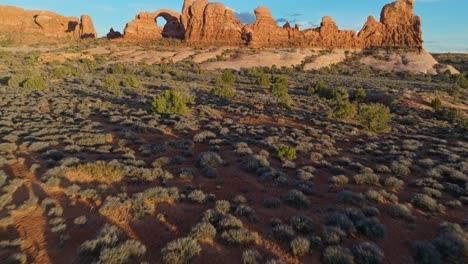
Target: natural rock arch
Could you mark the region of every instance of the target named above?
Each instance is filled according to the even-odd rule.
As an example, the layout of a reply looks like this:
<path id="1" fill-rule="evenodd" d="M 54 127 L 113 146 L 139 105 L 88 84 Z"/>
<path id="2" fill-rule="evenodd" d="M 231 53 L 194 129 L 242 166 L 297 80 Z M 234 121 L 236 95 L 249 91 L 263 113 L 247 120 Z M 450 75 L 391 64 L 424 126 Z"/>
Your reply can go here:
<path id="1" fill-rule="evenodd" d="M 162 38 L 174 38 L 183 39 L 185 34 L 185 30 L 183 25 L 181 21 L 181 14 L 171 10 L 163 9 L 152 13 L 144 12 L 137 15 L 134 20 L 127 24 L 124 33 L 125 38 L 143 40 L 158 40 Z M 161 17 L 166 20 L 166 24 L 162 27 L 157 24 L 157 19 Z"/>

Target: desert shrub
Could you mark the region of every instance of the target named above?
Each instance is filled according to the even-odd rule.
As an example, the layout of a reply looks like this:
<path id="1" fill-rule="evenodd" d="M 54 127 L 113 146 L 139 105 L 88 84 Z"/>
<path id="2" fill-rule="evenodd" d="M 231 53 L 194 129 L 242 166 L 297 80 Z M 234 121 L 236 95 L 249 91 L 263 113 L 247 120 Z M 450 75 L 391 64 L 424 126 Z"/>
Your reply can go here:
<path id="1" fill-rule="evenodd" d="M 189 237 L 180 238 L 170 242 L 161 250 L 162 257 L 164 262 L 168 264 L 186 264 L 190 262 L 194 257 L 200 254 L 201 248 L 198 242 L 194 239 Z"/>
<path id="2" fill-rule="evenodd" d="M 278 157 L 282 160 L 287 160 L 291 161 L 296 159 L 297 158 L 296 149 L 292 147 L 290 147 L 282 144 L 278 146 L 276 152 L 277 157 Z"/>
<path id="3" fill-rule="evenodd" d="M 334 184 L 337 185 L 344 185 L 348 183 L 349 181 L 348 177 L 347 177 L 344 175 L 340 175 L 336 176 L 332 176 L 329 180 L 329 182 Z"/>
<path id="4" fill-rule="evenodd" d="M 9 87 L 20 87 L 20 86 L 27 78 L 27 76 L 22 74 L 14 74 L 16 75 L 12 75 L 8 80 L 7 83 Z"/>
<path id="5" fill-rule="evenodd" d="M 152 106 L 153 113 L 158 114 L 169 115 L 174 114 L 179 115 L 183 115 L 187 113 L 188 109 L 186 105 L 188 102 L 188 100 L 180 95 L 178 91 L 172 90 L 168 90 L 153 99 Z"/>
<path id="6" fill-rule="evenodd" d="M 82 226 L 86 224 L 87 222 L 87 218 L 84 214 L 83 216 L 78 217 L 74 219 L 74 224 L 78 226 Z"/>
<path id="7" fill-rule="evenodd" d="M 231 215 L 227 215 L 219 222 L 218 226 L 223 229 L 238 228 L 243 228 L 243 224 L 241 220 L 236 217 Z"/>
<path id="8" fill-rule="evenodd" d="M 390 188 L 390 190 L 394 191 L 396 192 L 401 190 L 404 186 L 404 181 L 392 176 L 391 177 L 385 178 L 385 180 L 383 182 L 385 187 Z"/>
<path id="9" fill-rule="evenodd" d="M 274 225 L 272 232 L 273 236 L 280 241 L 285 242 L 290 242 L 295 236 L 296 235 L 294 230 L 291 226 L 283 224 L 279 224 L 275 226 Z"/>
<path id="10" fill-rule="evenodd" d="M 76 168 L 77 171 L 88 175 L 92 178 L 97 181 L 110 183 L 117 182 L 121 181 L 125 175 L 121 168 L 114 164 L 108 163 L 104 161 L 96 161 L 96 162 L 80 164 Z"/>
<path id="11" fill-rule="evenodd" d="M 336 201 L 338 203 L 345 203 L 357 206 L 362 206 L 366 200 L 364 195 L 363 195 L 360 193 L 355 193 L 349 190 L 344 190 L 337 194 Z"/>
<path id="12" fill-rule="evenodd" d="M 392 204 L 388 209 L 388 211 L 389 215 L 393 217 L 398 218 L 408 219 L 408 220 L 413 218 L 412 213 L 412 206 L 409 204 Z"/>
<path id="13" fill-rule="evenodd" d="M 359 88 L 355 91 L 354 96 L 354 100 L 358 102 L 359 103 L 364 103 L 366 100 L 366 93 L 364 89 L 363 88 Z"/>
<path id="14" fill-rule="evenodd" d="M 143 255 L 146 251 L 146 247 L 137 241 L 129 240 L 122 243 L 121 244 L 124 234 L 118 227 L 112 225 L 106 224 L 98 233 L 95 238 L 86 241 L 80 246 L 79 251 L 80 255 L 87 257 L 91 257 L 94 259 L 98 259 L 100 263 L 127 263 L 134 257 Z"/>
<path id="15" fill-rule="evenodd" d="M 387 230 L 385 226 L 378 221 L 378 219 L 374 218 L 365 218 L 357 223 L 356 226 L 358 231 L 362 234 L 373 240 L 381 240 L 385 238 L 387 234 Z"/>
<path id="16" fill-rule="evenodd" d="M 431 106 L 433 109 L 433 110 L 437 112 L 437 111 L 441 110 L 442 106 L 442 100 L 441 102 L 440 98 L 437 97 L 435 98 L 431 101 Z"/>
<path id="17" fill-rule="evenodd" d="M 294 189 L 295 190 L 291 190 L 281 197 L 285 204 L 286 204 L 297 209 L 304 209 L 309 207 L 310 203 L 308 199 L 304 194 L 304 193 L 298 190 Z"/>
<path id="18" fill-rule="evenodd" d="M 287 85 L 288 81 L 286 78 L 282 77 L 276 77 L 274 80 L 273 84 L 271 85 L 270 90 L 272 93 L 276 98 L 277 103 L 287 108 L 291 107 L 292 100 L 289 94 Z"/>
<path id="19" fill-rule="evenodd" d="M 310 242 L 308 239 L 300 237 L 298 237 L 291 241 L 290 246 L 292 250 L 294 255 L 300 257 L 307 255 L 310 251 Z"/>
<path id="20" fill-rule="evenodd" d="M 69 68 L 65 67 L 57 67 L 59 68 L 54 68 L 50 74 L 50 77 L 55 78 L 62 78 L 71 74 L 71 72 Z"/>
<path id="21" fill-rule="evenodd" d="M 375 244 L 371 242 L 362 242 L 352 248 L 352 252 L 355 258 L 355 259 L 358 263 L 369 264 L 380 264 L 384 262 L 384 253 L 382 249 Z"/>
<path id="22" fill-rule="evenodd" d="M 260 253 L 257 250 L 251 249 L 247 250 L 245 250 L 242 255 L 242 264 L 257 264 L 261 263 L 262 257 Z"/>
<path id="23" fill-rule="evenodd" d="M 233 88 L 226 85 L 216 85 L 211 91 L 210 93 L 213 95 L 223 99 L 232 99 L 236 94 L 236 90 Z"/>
<path id="24" fill-rule="evenodd" d="M 260 155 L 248 155 L 250 156 L 243 157 L 241 160 L 241 168 L 249 172 L 255 172 L 257 169 L 269 166 L 270 164 L 266 156 Z"/>
<path id="25" fill-rule="evenodd" d="M 46 90 L 48 87 L 48 85 L 46 81 L 43 77 L 38 76 L 34 76 L 25 80 L 21 85 L 24 88 L 32 90 Z"/>
<path id="26" fill-rule="evenodd" d="M 207 151 L 209 152 L 204 152 L 200 154 L 197 161 L 197 165 L 202 168 L 205 167 L 217 168 L 221 167 L 224 163 L 223 159 L 216 153 L 215 152 Z"/>
<path id="27" fill-rule="evenodd" d="M 247 143 L 243 142 L 239 142 L 234 145 L 235 149 L 234 151 L 236 154 L 243 155 L 252 155 L 253 153 L 253 152 L 250 148 Z"/>
<path id="28" fill-rule="evenodd" d="M 232 72 L 231 70 L 227 69 L 225 71 L 224 69 L 222 76 L 221 75 L 221 80 L 222 84 L 233 85 L 236 81 L 236 77 Z"/>
<path id="29" fill-rule="evenodd" d="M 201 222 L 194 226 L 191 230 L 190 236 L 198 240 L 209 240 L 213 239 L 216 235 L 217 233 L 216 229 L 212 224 L 205 222 Z"/>
<path id="30" fill-rule="evenodd" d="M 115 91 L 117 89 L 118 85 L 118 81 L 112 76 L 108 76 L 103 80 L 102 84 L 104 88 L 110 91 Z"/>
<path id="31" fill-rule="evenodd" d="M 392 171 L 393 172 L 399 176 L 408 176 L 411 172 L 411 170 L 405 165 L 401 163 L 394 161 L 393 163 L 392 161 L 390 168 Z"/>
<path id="32" fill-rule="evenodd" d="M 436 200 L 425 194 L 418 193 L 412 196 L 411 203 L 417 207 L 427 212 L 443 212 L 445 209 L 443 205 L 438 204 Z"/>
<path id="33" fill-rule="evenodd" d="M 205 193 L 203 191 L 199 190 L 195 190 L 191 192 L 190 192 L 187 197 L 189 201 L 197 203 L 203 203 L 205 202 L 207 197 Z"/>
<path id="34" fill-rule="evenodd" d="M 331 91 L 327 85 L 322 81 L 317 81 L 316 83 L 308 88 L 307 92 L 311 94 L 315 93 L 319 94 L 320 97 L 329 98 L 327 97 L 331 96 Z"/>
<path id="35" fill-rule="evenodd" d="M 123 74 L 125 69 L 125 66 L 124 65 L 120 63 L 118 63 L 111 65 L 111 66 L 108 70 L 109 73 L 118 74 Z"/>
<path id="36" fill-rule="evenodd" d="M 281 204 L 281 200 L 279 198 L 273 197 L 268 197 L 263 200 L 263 203 L 262 203 L 265 208 L 279 208 Z"/>
<path id="37" fill-rule="evenodd" d="M 349 95 L 346 89 L 342 87 L 339 87 L 333 91 L 332 96 L 333 99 L 331 105 L 332 103 L 332 108 L 331 117 L 343 119 L 350 118 L 354 117 L 356 114 L 356 107 L 352 104 L 350 103 L 349 99 Z"/>
<path id="38" fill-rule="evenodd" d="M 324 242 L 328 244 L 337 244 L 347 237 L 347 236 L 346 232 L 339 227 L 335 226 L 324 226 L 322 230 L 322 237 Z"/>
<path id="39" fill-rule="evenodd" d="M 268 75 L 264 74 L 263 74 L 256 78 L 255 84 L 262 87 L 268 87 L 270 84 L 270 79 Z"/>
<path id="40" fill-rule="evenodd" d="M 130 88 L 138 88 L 140 85 L 140 81 L 134 76 L 125 76 L 122 80 L 121 85 L 122 83 L 122 86 Z"/>
<path id="41" fill-rule="evenodd" d="M 338 227 L 342 230 L 349 234 L 353 234 L 357 231 L 352 220 L 345 214 L 340 213 L 336 213 L 325 217 L 324 221 L 325 225 Z"/>
<path id="42" fill-rule="evenodd" d="M 330 246 L 325 249 L 322 254 L 322 262 L 325 264 L 354 264 L 354 258 L 351 252 L 348 248 L 346 248 L 339 246 Z"/>
<path id="43" fill-rule="evenodd" d="M 223 200 L 217 200 L 215 204 L 215 209 L 219 211 L 220 212 L 224 213 L 228 213 L 230 211 L 231 205 L 229 201 Z"/>
<path id="44" fill-rule="evenodd" d="M 364 173 L 362 174 L 358 174 L 353 177 L 354 180 L 356 184 L 364 184 L 379 185 L 379 183 L 380 177 L 377 175 L 373 173 Z"/>
<path id="45" fill-rule="evenodd" d="M 463 263 L 466 259 L 466 253 L 468 249 L 468 243 L 466 233 L 460 225 L 446 222 L 445 222 L 440 225 L 438 232 L 438 236 L 431 242 L 437 249 L 445 263 Z"/>
<path id="46" fill-rule="evenodd" d="M 416 253 L 415 256 L 415 262 L 421 264 L 440 264 L 444 263 L 440 254 L 435 246 L 430 243 L 423 241 L 417 241 L 413 243 L 413 247 Z"/>
<path id="47" fill-rule="evenodd" d="M 366 129 L 373 132 L 387 132 L 391 129 L 389 128 L 388 123 L 391 119 L 390 109 L 386 106 L 382 104 L 378 104 L 363 105 L 359 108 L 358 119 L 361 124 Z"/>
<path id="48" fill-rule="evenodd" d="M 232 245 L 243 245 L 255 243 L 259 238 L 259 237 L 258 233 L 250 231 L 246 229 L 242 228 L 243 229 L 230 229 L 226 231 L 225 231 L 221 234 L 221 238 L 229 244 Z"/>
<path id="49" fill-rule="evenodd" d="M 301 234 L 307 235 L 311 234 L 314 230 L 314 225 L 313 220 L 308 217 L 304 215 L 297 215 L 293 217 L 292 217 L 290 221 L 290 225 L 292 226 L 295 231 Z"/>
<path id="50" fill-rule="evenodd" d="M 433 188 L 427 187 L 425 187 L 422 189 L 422 193 L 427 195 L 431 197 L 436 199 L 441 197 L 442 195 L 441 191 L 438 190 Z"/>
<path id="51" fill-rule="evenodd" d="M 101 252 L 99 258 L 99 263 L 107 264 L 122 263 L 131 263 L 135 261 L 135 257 L 143 256 L 146 252 L 146 247 L 141 242 L 132 240 L 128 240 L 117 247 L 109 248 L 104 248 Z"/>

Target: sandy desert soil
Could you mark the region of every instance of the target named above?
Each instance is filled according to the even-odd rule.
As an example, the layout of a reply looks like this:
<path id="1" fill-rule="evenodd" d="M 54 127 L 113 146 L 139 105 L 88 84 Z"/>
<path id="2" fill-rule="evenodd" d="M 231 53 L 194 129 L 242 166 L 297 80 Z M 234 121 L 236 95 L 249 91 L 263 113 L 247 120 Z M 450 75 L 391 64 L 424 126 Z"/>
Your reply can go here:
<path id="1" fill-rule="evenodd" d="M 419 74 L 407 72 L 415 68 L 401 68 L 402 72 L 374 69 L 362 61 L 367 58 L 380 59 L 389 51 L 340 51 L 256 50 L 225 48 L 190 49 L 153 45 L 133 46 L 129 44 L 84 42 L 77 45 L 9 48 L 0 49 L 0 263 L 424 263 L 463 263 L 467 257 L 468 150 L 467 133 L 468 129 L 467 76 L 433 72 L 423 65 Z M 173 114 L 161 112 L 157 99 L 168 90 L 177 100 L 162 100 L 170 105 L 187 105 L 187 111 Z M 402 57 L 418 62 L 417 54 L 409 53 Z M 309 66 L 316 61 L 325 67 Z"/>

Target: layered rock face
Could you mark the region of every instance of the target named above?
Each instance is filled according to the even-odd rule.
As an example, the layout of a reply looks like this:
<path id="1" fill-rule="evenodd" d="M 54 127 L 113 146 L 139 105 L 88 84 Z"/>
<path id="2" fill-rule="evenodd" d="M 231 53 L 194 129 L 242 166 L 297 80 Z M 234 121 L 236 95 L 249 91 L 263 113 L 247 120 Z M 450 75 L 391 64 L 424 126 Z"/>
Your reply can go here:
<path id="1" fill-rule="evenodd" d="M 159 39 L 163 37 L 176 37 L 182 39 L 191 44 L 220 45 L 237 45 L 242 44 L 250 46 L 273 47 L 307 47 L 352 49 L 357 48 L 382 47 L 397 47 L 422 48 L 422 42 L 421 18 L 413 14 L 415 0 L 400 0 L 387 5 L 382 9 L 380 22 L 370 16 L 360 32 L 345 30 L 340 30 L 331 17 L 324 17 L 320 27 L 301 31 L 298 25 L 292 27 L 288 22 L 282 27 L 278 26 L 269 9 L 265 7 L 260 7 L 255 10 L 256 21 L 252 24 L 244 25 L 235 17 L 233 12 L 220 3 L 211 3 L 207 0 L 185 0 L 181 14 L 171 11 L 161 10 L 151 14 L 147 13 L 140 13 L 135 20 L 127 25 L 124 36 L 130 39 Z M 164 17 L 168 22 L 164 28 L 158 27 L 155 23 L 155 19 L 163 14 L 171 14 Z"/>
<path id="2" fill-rule="evenodd" d="M 185 41 L 195 44 L 206 44 L 229 45 L 237 45 L 242 44 L 242 36 L 243 24 L 237 19 L 236 19 L 232 10 L 228 9 L 221 3 L 209 3 L 208 0 L 199 0 L 195 2 L 191 0 L 186 0 L 184 6 L 182 21 L 186 23 Z"/>
<path id="3" fill-rule="evenodd" d="M 47 38 L 59 38 L 63 37 L 80 38 L 96 38 L 97 34 L 91 18 L 86 15 L 82 15 L 80 19 L 76 17 L 66 17 L 52 12 L 44 11 L 32 11 L 10 6 L 0 6 L 0 32 L 4 34 L 11 34 L 18 37 L 25 34 Z"/>

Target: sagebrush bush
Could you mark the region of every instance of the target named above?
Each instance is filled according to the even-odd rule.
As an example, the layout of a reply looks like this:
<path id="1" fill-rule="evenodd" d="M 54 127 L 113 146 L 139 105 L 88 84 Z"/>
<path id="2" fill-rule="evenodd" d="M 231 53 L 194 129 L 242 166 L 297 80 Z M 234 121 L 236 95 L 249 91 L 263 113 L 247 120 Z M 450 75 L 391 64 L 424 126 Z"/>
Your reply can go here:
<path id="1" fill-rule="evenodd" d="M 226 231 L 225 231 L 221 234 L 221 238 L 229 244 L 234 245 L 241 245 L 252 244 L 256 242 L 259 238 L 259 237 L 258 233 L 247 230 L 248 229 L 230 229 Z"/>
<path id="2" fill-rule="evenodd" d="M 307 238 L 299 237 L 291 241 L 290 246 L 294 255 L 300 257 L 307 255 L 310 251 L 310 242 Z"/>
<path id="3" fill-rule="evenodd" d="M 180 115 L 185 115 L 188 111 L 187 105 L 188 101 L 175 90 L 167 90 L 158 96 L 153 99 L 152 106 L 153 113 L 158 114 L 169 115 L 173 114 Z"/>
<path id="4" fill-rule="evenodd" d="M 189 263 L 195 256 L 199 255 L 201 251 L 201 247 L 198 242 L 194 239 L 189 237 L 180 238 L 170 242 L 161 250 L 162 257 L 164 262 L 168 264 L 185 264 Z"/>
<path id="5" fill-rule="evenodd" d="M 247 249 L 249 250 L 245 250 L 242 255 L 242 264 L 260 264 L 262 260 L 262 256 L 261 255 L 257 250 L 253 249 Z"/>
<path id="6" fill-rule="evenodd" d="M 217 233 L 216 229 L 212 224 L 205 222 L 201 222 L 194 226 L 191 231 L 190 236 L 198 240 L 209 240 L 213 239 L 216 235 Z"/>
<path id="7" fill-rule="evenodd" d="M 385 256 L 383 250 L 374 243 L 370 242 L 362 242 L 352 248 L 352 252 L 355 258 L 355 259 L 358 263 L 367 264 L 380 264 L 384 262 L 384 258 Z"/>
<path id="8" fill-rule="evenodd" d="M 354 258 L 351 252 L 348 248 L 346 248 L 339 246 L 330 246 L 325 249 L 322 254 L 322 262 L 325 264 L 354 264 Z"/>
<path id="9" fill-rule="evenodd" d="M 299 209 L 305 209 L 309 207 L 310 203 L 309 199 L 304 195 L 304 193 L 298 190 L 294 189 L 295 190 L 291 190 L 281 197 L 283 198 L 284 203 L 292 207 Z"/>
<path id="10" fill-rule="evenodd" d="M 365 105 L 361 105 L 358 112 L 358 119 L 362 126 L 366 129 L 373 132 L 387 132 L 391 130 L 387 123 L 391 120 L 391 116 L 390 109 L 386 106 L 382 104 L 377 103 L 375 104 Z"/>

